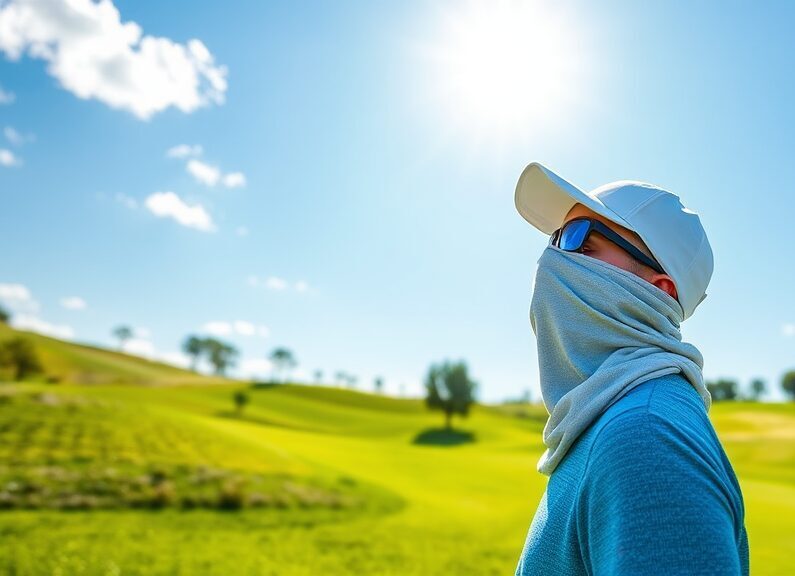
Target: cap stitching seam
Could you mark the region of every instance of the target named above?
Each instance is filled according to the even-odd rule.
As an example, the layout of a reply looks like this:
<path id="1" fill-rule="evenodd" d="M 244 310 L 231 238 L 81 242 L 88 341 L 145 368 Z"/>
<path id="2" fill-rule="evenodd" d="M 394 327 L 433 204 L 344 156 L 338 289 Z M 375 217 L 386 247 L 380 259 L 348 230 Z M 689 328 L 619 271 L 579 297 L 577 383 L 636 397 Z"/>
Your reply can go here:
<path id="1" fill-rule="evenodd" d="M 658 193 L 644 200 L 639 204 L 633 208 L 628 212 L 627 216 L 630 216 L 636 213 L 643 207 L 647 204 L 663 195 L 665 193 L 659 190 Z"/>
<path id="2" fill-rule="evenodd" d="M 704 243 L 707 239 L 706 234 L 703 234 L 701 241 L 698 248 L 695 253 L 694 257 L 683 274 L 683 276 L 689 276 L 690 272 L 695 264 L 697 260 Z M 704 292 L 706 294 L 706 286 Z M 701 302 L 700 301 L 696 303 L 696 305 Z"/>
<path id="3" fill-rule="evenodd" d="M 695 264 L 697 260 L 704 243 L 707 239 L 706 234 L 702 235 L 701 241 L 697 249 L 691 262 L 686 269 L 685 274 L 689 274 L 689 273 Z"/>

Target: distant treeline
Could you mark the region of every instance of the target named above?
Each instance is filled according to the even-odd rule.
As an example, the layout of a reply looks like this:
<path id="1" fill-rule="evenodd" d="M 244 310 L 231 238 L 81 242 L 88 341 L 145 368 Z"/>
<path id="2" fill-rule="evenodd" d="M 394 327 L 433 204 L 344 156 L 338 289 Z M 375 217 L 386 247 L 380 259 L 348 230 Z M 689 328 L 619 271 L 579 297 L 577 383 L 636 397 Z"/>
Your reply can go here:
<path id="1" fill-rule="evenodd" d="M 447 361 L 430 366 L 425 379 L 426 401 L 428 408 L 445 412 L 446 429 L 450 427 L 450 420 L 453 414 L 467 415 L 470 405 L 474 403 L 477 384 L 469 378 L 466 364 L 462 361 L 454 363 Z M 31 340 L 21 336 L 16 336 L 0 342 L 0 379 L 23 380 L 46 372 Z M 190 358 L 190 369 L 195 371 L 199 362 L 204 359 L 217 375 L 225 375 L 228 369 L 235 365 L 239 352 L 234 345 L 215 338 L 189 334 L 182 343 L 183 352 Z M 759 400 L 769 392 L 767 382 L 760 378 L 753 378 L 746 387 L 741 387 L 738 380 L 729 377 L 705 382 L 714 401 Z M 270 382 L 287 382 L 298 363 L 292 351 L 284 347 L 277 347 L 267 357 L 272 367 Z M 786 398 L 795 402 L 795 368 L 783 374 L 779 384 Z M 356 387 L 359 378 L 347 371 L 337 370 L 334 375 L 335 383 L 352 388 Z M 124 350 L 124 344 L 135 335 L 131 327 L 120 325 L 113 329 L 112 334 L 119 340 L 119 350 Z M 507 401 L 507 403 L 531 403 L 532 399 L 530 391 L 526 390 L 521 397 Z M 379 376 L 373 379 L 374 392 L 383 392 L 384 379 Z M 0 306 L 0 323 L 8 324 L 11 317 L 9 312 Z M 323 380 L 323 371 L 315 370 L 313 374 L 316 384 Z M 48 381 L 57 382 L 59 377 L 47 377 Z"/>

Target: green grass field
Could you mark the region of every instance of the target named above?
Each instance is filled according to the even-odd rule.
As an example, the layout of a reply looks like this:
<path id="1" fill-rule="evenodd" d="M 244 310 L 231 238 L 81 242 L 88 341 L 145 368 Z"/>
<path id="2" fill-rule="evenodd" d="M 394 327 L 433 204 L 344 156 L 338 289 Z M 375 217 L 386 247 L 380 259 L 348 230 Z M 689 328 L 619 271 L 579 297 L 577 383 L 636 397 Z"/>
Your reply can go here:
<path id="1" fill-rule="evenodd" d="M 442 414 L 428 412 L 421 402 L 330 388 L 292 385 L 248 388 L 250 403 L 240 415 L 235 413 L 231 395 L 245 385 L 200 376 L 116 353 L 30 335 L 44 359 L 48 375 L 58 374 L 61 382 L 0 383 L 0 572 L 6 574 L 402 574 L 512 574 L 546 479 L 534 470 L 543 449 L 540 436 L 546 414 L 542 407 L 476 407 L 468 419 L 454 421 L 461 434 L 450 436 L 440 432 Z M 740 479 L 745 499 L 753 575 L 795 575 L 795 406 L 743 403 L 714 405 L 710 415 Z M 0 340 L 12 335 L 9 328 L 0 326 Z"/>

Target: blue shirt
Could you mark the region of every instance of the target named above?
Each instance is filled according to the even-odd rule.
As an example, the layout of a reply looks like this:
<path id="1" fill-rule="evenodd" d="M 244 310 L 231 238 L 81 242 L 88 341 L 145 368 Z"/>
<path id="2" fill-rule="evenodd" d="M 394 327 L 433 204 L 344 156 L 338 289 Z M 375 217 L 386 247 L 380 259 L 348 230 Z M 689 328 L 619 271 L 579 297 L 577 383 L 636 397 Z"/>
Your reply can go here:
<path id="1" fill-rule="evenodd" d="M 515 575 L 618 576 L 651 574 L 730 576 L 749 574 L 749 547 L 744 521 L 744 504 L 740 486 L 695 388 L 679 373 L 646 381 L 616 401 L 580 436 L 551 475 L 528 532 Z"/>

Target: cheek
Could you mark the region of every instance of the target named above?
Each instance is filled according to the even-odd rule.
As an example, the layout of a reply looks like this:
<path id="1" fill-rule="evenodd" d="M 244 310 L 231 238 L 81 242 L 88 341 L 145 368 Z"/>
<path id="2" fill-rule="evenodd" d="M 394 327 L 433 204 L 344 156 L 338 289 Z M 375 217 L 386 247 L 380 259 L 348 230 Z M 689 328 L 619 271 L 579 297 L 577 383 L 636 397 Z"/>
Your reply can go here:
<path id="1" fill-rule="evenodd" d="M 631 258 L 627 254 L 620 250 L 616 251 L 610 250 L 600 250 L 592 255 L 594 257 L 626 270 L 633 271 Z"/>

